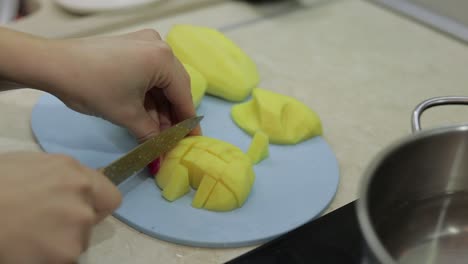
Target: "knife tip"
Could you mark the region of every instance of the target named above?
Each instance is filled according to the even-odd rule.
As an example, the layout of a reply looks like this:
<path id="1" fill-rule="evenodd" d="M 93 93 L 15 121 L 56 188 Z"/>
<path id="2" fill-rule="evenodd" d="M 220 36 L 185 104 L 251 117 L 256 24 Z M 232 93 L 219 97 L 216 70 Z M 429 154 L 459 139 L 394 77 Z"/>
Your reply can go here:
<path id="1" fill-rule="evenodd" d="M 185 123 L 184 127 L 185 126 L 191 130 L 192 130 L 198 126 L 200 122 L 204 117 L 205 116 L 198 116 L 188 119 L 180 124 Z"/>

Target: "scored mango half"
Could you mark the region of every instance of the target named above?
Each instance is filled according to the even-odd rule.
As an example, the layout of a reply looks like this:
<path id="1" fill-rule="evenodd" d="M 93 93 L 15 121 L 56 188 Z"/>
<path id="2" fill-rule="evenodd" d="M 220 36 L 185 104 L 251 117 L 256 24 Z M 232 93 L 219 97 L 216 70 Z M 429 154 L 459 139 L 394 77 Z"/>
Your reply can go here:
<path id="1" fill-rule="evenodd" d="M 251 100 L 247 102 L 235 105 L 231 108 L 231 117 L 238 126 L 251 135 L 253 135 L 260 130 L 268 135 L 270 142 L 278 144 L 296 144 L 305 140 L 322 134 L 322 125 L 318 115 L 304 104 L 294 98 L 276 93 L 265 89 L 257 88 L 253 90 L 253 96 Z"/>
<path id="2" fill-rule="evenodd" d="M 168 201 L 173 201 L 188 193 L 189 184 L 192 188 L 197 189 L 192 203 L 193 207 L 216 211 L 229 211 L 241 207 L 247 199 L 251 191 L 255 180 L 255 176 L 250 158 L 237 147 L 227 142 L 204 136 L 191 136 L 180 141 L 177 146 L 167 153 L 160 169 L 155 178 L 157 186 L 163 190 L 163 195 Z"/>
<path id="3" fill-rule="evenodd" d="M 201 101 L 205 94 L 207 87 L 207 82 L 205 77 L 198 71 L 194 68 L 188 64 L 183 63 L 183 65 L 190 77 L 190 81 L 192 97 L 193 103 L 196 109 L 199 105 L 200 105 Z"/>
<path id="4" fill-rule="evenodd" d="M 191 65 L 205 77 L 208 83 L 207 93 L 230 101 L 241 101 L 247 98 L 250 94 L 252 90 L 259 82 L 259 75 L 255 64 L 252 59 L 231 40 L 216 29 L 198 26 L 183 24 L 172 26 L 166 37 L 166 41 L 171 47 L 177 58 L 182 62 Z"/>

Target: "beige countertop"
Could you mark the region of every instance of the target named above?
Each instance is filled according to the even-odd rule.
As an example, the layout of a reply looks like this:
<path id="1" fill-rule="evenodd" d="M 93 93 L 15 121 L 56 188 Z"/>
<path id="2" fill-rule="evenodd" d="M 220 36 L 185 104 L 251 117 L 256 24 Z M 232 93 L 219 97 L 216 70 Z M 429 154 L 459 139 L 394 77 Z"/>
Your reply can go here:
<path id="1" fill-rule="evenodd" d="M 165 34 L 173 23 L 192 23 L 226 29 L 226 34 L 251 55 L 258 65 L 261 77 L 260 86 L 299 98 L 319 113 L 323 121 L 325 137 L 335 152 L 340 165 L 341 180 L 338 192 L 327 212 L 335 209 L 355 199 L 357 195 L 359 180 L 366 166 L 376 153 L 395 140 L 410 133 L 410 115 L 415 105 L 427 98 L 444 95 L 468 95 L 468 47 L 447 37 L 364 1 L 338 0 L 334 1 L 311 1 L 303 6 L 294 5 L 278 6 L 271 8 L 254 8 L 239 2 L 228 2 L 107 32 L 104 34 L 116 34 L 149 27 L 156 29 Z M 222 263 L 255 247 L 231 249 L 210 249 L 194 248 L 176 245 L 148 237 L 110 217 L 95 228 L 90 249 L 79 259 L 81 263 Z M 31 90 L 24 90 L 4 93 L 0 97 L 2 120 L 0 124 L 0 145 L 3 150 L 40 150 L 34 140 L 29 126 L 30 112 L 39 93 Z M 437 110 L 432 110 L 423 116 L 423 127 L 452 124 L 468 120 L 468 107 L 444 107 Z M 287 9 L 283 14 L 267 17 L 265 13 L 276 12 L 282 8 Z"/>

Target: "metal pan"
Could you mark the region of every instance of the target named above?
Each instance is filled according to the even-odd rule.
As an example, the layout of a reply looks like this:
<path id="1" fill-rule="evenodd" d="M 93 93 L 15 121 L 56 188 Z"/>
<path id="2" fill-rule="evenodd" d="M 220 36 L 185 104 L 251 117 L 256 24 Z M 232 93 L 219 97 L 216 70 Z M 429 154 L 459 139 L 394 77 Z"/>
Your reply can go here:
<path id="1" fill-rule="evenodd" d="M 420 116 L 427 109 L 438 105 L 457 104 L 468 104 L 468 97 L 439 97 L 424 101 L 415 108 L 412 117 L 413 134 L 392 145 L 378 156 L 369 166 L 361 182 L 360 197 L 357 203 L 357 211 L 360 228 L 366 241 L 365 256 L 362 263 L 380 263 L 384 264 L 403 263 L 468 263 L 468 124 L 420 131 Z"/>

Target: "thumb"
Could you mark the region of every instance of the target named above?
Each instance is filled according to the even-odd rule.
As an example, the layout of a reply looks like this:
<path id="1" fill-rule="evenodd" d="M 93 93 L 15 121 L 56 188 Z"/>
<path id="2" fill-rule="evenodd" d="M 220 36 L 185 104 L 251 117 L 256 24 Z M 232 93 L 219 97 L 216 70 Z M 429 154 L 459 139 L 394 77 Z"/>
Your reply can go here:
<path id="1" fill-rule="evenodd" d="M 159 119 L 157 114 L 151 115 L 143 106 L 141 108 L 137 113 L 136 117 L 132 120 L 129 121 L 128 128 L 131 132 L 138 140 L 140 142 L 144 142 L 149 138 L 160 133 L 160 125 Z"/>

